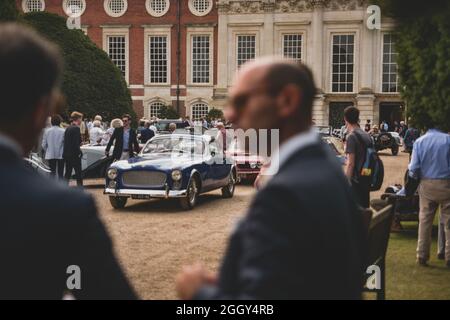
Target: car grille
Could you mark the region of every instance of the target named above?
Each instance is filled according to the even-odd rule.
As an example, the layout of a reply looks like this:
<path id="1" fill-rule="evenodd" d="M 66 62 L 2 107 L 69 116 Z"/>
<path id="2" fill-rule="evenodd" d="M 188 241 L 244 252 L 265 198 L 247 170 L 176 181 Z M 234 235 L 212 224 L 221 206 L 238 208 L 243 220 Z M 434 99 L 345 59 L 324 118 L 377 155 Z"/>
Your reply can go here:
<path id="1" fill-rule="evenodd" d="M 251 163 L 240 163 L 242 164 L 237 164 L 237 167 L 240 169 L 251 169 L 250 164 Z"/>
<path id="2" fill-rule="evenodd" d="M 239 164 L 238 162 L 237 166 L 239 170 L 258 170 L 258 172 L 260 168 L 257 167 L 253 168 L 252 168 L 249 162 L 245 162 L 247 163 L 241 163 Z"/>
<path id="3" fill-rule="evenodd" d="M 130 171 L 124 173 L 122 177 L 122 182 L 125 187 L 150 188 L 163 187 L 166 182 L 166 174 L 162 172 L 150 171 Z"/>

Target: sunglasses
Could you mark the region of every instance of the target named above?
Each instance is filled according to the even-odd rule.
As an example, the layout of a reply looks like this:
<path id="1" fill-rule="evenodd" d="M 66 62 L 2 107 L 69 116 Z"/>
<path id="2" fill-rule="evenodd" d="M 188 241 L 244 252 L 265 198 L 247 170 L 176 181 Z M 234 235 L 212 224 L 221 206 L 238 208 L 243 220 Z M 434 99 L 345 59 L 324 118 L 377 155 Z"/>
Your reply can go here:
<path id="1" fill-rule="evenodd" d="M 255 96 L 262 95 L 269 95 L 269 92 L 265 89 L 267 88 L 261 88 L 259 89 L 253 90 L 249 92 L 237 95 L 230 99 L 229 104 L 229 105 L 233 107 L 238 111 L 240 111 L 244 109 L 250 99 L 251 98 Z"/>

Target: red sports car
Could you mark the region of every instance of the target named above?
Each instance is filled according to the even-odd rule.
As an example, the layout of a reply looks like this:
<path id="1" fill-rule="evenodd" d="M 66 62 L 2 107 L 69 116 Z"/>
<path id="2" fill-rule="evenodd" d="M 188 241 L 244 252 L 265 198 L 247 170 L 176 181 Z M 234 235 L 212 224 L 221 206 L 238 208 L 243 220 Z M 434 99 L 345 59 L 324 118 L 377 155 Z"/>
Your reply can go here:
<path id="1" fill-rule="evenodd" d="M 264 162 L 263 158 L 257 155 L 252 155 L 246 151 L 234 148 L 231 148 L 226 154 L 235 161 L 237 170 L 238 181 L 246 181 L 253 182 L 259 174 Z"/>

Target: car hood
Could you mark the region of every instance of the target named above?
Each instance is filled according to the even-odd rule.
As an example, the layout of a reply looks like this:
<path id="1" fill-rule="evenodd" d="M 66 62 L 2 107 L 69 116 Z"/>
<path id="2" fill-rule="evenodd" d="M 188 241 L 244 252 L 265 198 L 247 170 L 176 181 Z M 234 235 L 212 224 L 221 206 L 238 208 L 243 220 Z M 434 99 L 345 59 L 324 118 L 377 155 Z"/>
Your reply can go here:
<path id="1" fill-rule="evenodd" d="M 141 168 L 159 170 L 168 170 L 185 168 L 194 164 L 201 163 L 203 160 L 203 158 L 199 156 L 193 157 L 191 159 L 190 155 L 184 155 L 182 154 L 178 155 L 169 153 L 165 154 L 158 153 L 160 154 L 149 154 L 144 156 L 140 155 L 132 158 L 128 160 L 123 160 L 115 162 L 110 166 L 118 169 L 125 170 Z"/>

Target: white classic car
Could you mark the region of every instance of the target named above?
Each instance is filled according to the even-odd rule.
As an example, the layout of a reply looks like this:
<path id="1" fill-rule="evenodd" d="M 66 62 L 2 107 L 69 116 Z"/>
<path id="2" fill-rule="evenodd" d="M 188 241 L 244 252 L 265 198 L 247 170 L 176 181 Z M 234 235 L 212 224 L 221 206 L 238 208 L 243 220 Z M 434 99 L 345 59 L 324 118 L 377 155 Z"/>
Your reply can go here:
<path id="1" fill-rule="evenodd" d="M 106 171 L 113 161 L 112 157 L 106 157 L 105 154 L 106 146 L 96 145 L 85 145 L 80 148 L 83 154 L 82 159 L 82 178 L 104 178 L 106 175 Z M 115 147 L 111 147 L 110 153 L 111 155 L 114 148 Z"/>
<path id="2" fill-rule="evenodd" d="M 84 179 L 89 178 L 105 178 L 107 169 L 113 161 L 112 157 L 106 157 L 105 152 L 106 146 L 85 145 L 80 148 L 83 154 L 82 159 L 82 176 Z M 37 153 L 31 153 L 28 157 L 24 158 L 26 164 L 29 168 L 38 172 L 44 175 L 50 175 L 50 169 L 48 165 L 44 159 Z M 111 155 L 114 147 L 113 146 L 110 151 Z"/>

